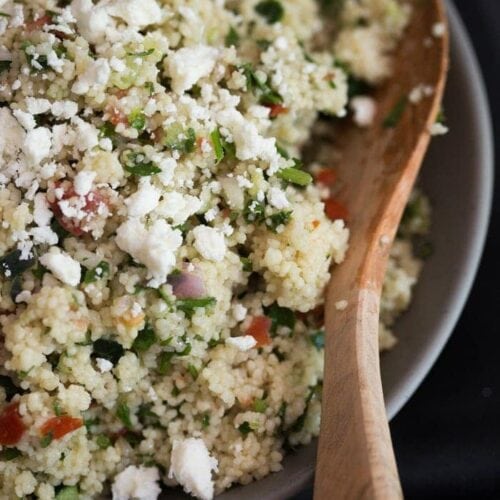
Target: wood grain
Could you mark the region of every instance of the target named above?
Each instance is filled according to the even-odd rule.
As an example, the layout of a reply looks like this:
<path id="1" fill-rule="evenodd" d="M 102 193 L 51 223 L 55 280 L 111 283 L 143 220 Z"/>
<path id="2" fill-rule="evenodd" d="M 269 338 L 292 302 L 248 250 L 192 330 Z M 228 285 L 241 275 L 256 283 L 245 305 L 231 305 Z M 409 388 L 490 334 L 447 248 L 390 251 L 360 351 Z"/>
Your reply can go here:
<path id="1" fill-rule="evenodd" d="M 374 126 L 364 130 L 351 126 L 341 127 L 335 141 L 342 154 L 337 168 L 342 184 L 338 197 L 348 208 L 351 233 L 350 248 L 345 262 L 334 270 L 327 295 L 326 312 L 326 344 L 321 429 L 318 449 L 314 495 L 316 500 L 345 499 L 372 499 L 389 500 L 403 498 L 384 405 L 379 365 L 378 330 L 380 294 L 391 245 L 430 140 L 429 129 L 435 122 L 443 95 L 448 65 L 449 35 L 438 38 L 431 36 L 434 23 L 446 23 L 444 6 L 441 0 L 413 0 L 412 20 L 395 57 L 394 74 L 390 81 L 376 92 L 378 111 Z M 398 123 L 392 128 L 384 127 L 384 121 L 396 104 L 419 84 L 433 85 L 435 92 L 416 105 L 408 103 Z M 348 300 L 348 308 L 339 312 L 333 304 L 341 300 Z"/>

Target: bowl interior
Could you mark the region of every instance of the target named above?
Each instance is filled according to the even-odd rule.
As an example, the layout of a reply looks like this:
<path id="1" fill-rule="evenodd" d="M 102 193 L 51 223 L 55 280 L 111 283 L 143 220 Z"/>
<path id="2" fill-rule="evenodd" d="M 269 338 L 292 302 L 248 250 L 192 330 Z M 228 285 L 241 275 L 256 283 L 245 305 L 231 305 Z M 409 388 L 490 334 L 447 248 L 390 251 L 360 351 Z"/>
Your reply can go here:
<path id="1" fill-rule="evenodd" d="M 486 234 L 492 197 L 492 141 L 488 107 L 478 65 L 465 30 L 453 6 L 449 5 L 450 22 L 452 33 L 452 52 L 451 67 L 444 107 L 451 132 L 446 136 L 435 139 L 427 156 L 420 181 L 433 206 L 433 223 L 431 237 L 436 251 L 426 263 L 410 309 L 397 324 L 396 331 L 400 341 L 393 351 L 382 355 L 382 373 L 388 414 L 391 419 L 410 397 L 428 372 L 448 339 L 461 312 L 475 276 Z M 314 443 L 285 458 L 283 471 L 247 486 L 234 488 L 220 496 L 220 500 L 248 500 L 262 498 L 269 500 L 281 500 L 289 497 L 311 484 L 316 450 Z M 176 498 L 169 493 L 168 498 Z"/>

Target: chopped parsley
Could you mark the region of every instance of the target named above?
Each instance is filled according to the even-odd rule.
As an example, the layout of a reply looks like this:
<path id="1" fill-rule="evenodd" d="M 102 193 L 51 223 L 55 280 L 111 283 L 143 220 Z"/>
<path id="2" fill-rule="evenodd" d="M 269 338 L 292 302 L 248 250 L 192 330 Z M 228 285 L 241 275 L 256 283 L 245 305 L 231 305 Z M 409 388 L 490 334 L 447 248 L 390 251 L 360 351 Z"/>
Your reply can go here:
<path id="1" fill-rule="evenodd" d="M 190 319 L 197 308 L 208 308 L 214 306 L 216 303 L 216 299 L 213 297 L 206 297 L 204 298 L 199 298 L 179 299 L 176 303 L 177 309 L 183 311 Z"/>
<path id="2" fill-rule="evenodd" d="M 238 427 L 239 432 L 244 436 L 246 437 L 251 431 L 252 433 L 252 428 L 249 422 L 245 421 Z"/>
<path id="3" fill-rule="evenodd" d="M 182 153 L 191 153 L 195 150 L 196 136 L 194 128 L 189 128 L 185 131 L 179 123 L 175 123 L 166 132 L 164 140 L 164 144 L 167 148 L 178 151 Z"/>
<path id="4" fill-rule="evenodd" d="M 268 406 L 265 400 L 261 399 L 256 399 L 254 402 L 253 406 L 253 410 L 258 413 L 265 413 L 266 410 Z"/>
<path id="5" fill-rule="evenodd" d="M 194 380 L 196 380 L 198 378 L 199 372 L 197 368 L 194 365 L 190 364 L 188 366 L 188 370 L 193 379 Z"/>
<path id="6" fill-rule="evenodd" d="M 136 53 L 127 53 L 127 56 L 132 57 L 139 57 L 141 58 L 146 57 L 153 54 L 156 51 L 154 50 L 156 49 L 152 48 L 150 49 Z"/>
<path id="7" fill-rule="evenodd" d="M 175 352 L 165 351 L 160 354 L 158 358 L 157 372 L 161 375 L 166 375 L 169 371 L 172 365 L 171 361 L 174 356 L 175 356 Z"/>
<path id="8" fill-rule="evenodd" d="M 111 446 L 111 441 L 109 437 L 105 435 L 98 435 L 96 438 L 96 443 L 100 449 L 105 449 Z"/>
<path id="9" fill-rule="evenodd" d="M 53 440 L 53 436 L 52 432 L 49 432 L 40 439 L 40 444 L 41 448 L 46 448 L 51 444 Z"/>
<path id="10" fill-rule="evenodd" d="M 278 227 L 288 224 L 291 218 L 293 211 L 281 211 L 269 216 L 266 220 L 266 226 L 270 228 L 274 232 L 276 232 Z"/>
<path id="11" fill-rule="evenodd" d="M 148 161 L 143 153 L 135 152 L 129 152 L 125 156 L 125 170 L 130 173 L 137 176 L 149 176 L 160 173 L 162 170 L 151 161 Z"/>
<path id="12" fill-rule="evenodd" d="M 247 257 L 240 257 L 240 260 L 242 264 L 242 270 L 245 272 L 252 272 L 253 270 L 253 265 L 251 259 Z"/>
<path id="13" fill-rule="evenodd" d="M 259 100 L 260 104 L 269 105 L 283 104 L 283 99 L 279 93 L 277 92 L 266 82 L 261 81 L 250 63 L 247 63 L 240 66 L 239 68 L 243 73 L 246 79 L 247 86 L 247 90 L 252 92 Z"/>
<path id="14" fill-rule="evenodd" d="M 210 418 L 209 414 L 205 413 L 206 414 L 203 414 L 201 423 L 203 428 L 207 428 L 210 424 Z"/>
<path id="15" fill-rule="evenodd" d="M 384 128 L 394 128 L 398 124 L 401 119 L 408 104 L 408 100 L 406 96 L 403 96 L 395 105 L 389 113 L 385 119 L 383 123 Z"/>
<path id="16" fill-rule="evenodd" d="M 132 111 L 128 117 L 128 122 L 130 126 L 140 132 L 144 130 L 146 125 L 146 119 L 145 115 L 141 109 L 137 108 Z"/>
<path id="17" fill-rule="evenodd" d="M 287 182 L 293 184 L 303 187 L 308 186 L 313 180 L 312 176 L 309 173 L 294 167 L 290 167 L 281 170 L 277 173 L 278 177 Z"/>
<path id="18" fill-rule="evenodd" d="M 251 223 L 262 223 L 265 219 L 265 208 L 264 204 L 256 200 L 250 200 L 247 204 L 244 210 L 243 214 L 246 222 Z"/>
<path id="19" fill-rule="evenodd" d="M 291 309 L 284 307 L 279 306 L 277 303 L 273 303 L 270 307 L 265 310 L 265 315 L 272 320 L 271 331 L 274 335 L 277 331 L 278 327 L 283 326 L 288 328 L 293 331 L 295 326 L 296 321 L 295 314 Z"/>
<path id="20" fill-rule="evenodd" d="M 111 340 L 102 338 L 97 340 L 93 344 L 93 355 L 98 358 L 102 358 L 107 360 L 116 365 L 121 357 L 124 355 L 124 349 L 118 342 Z"/>
<path id="21" fill-rule="evenodd" d="M 239 44 L 240 38 L 238 33 L 235 28 L 231 26 L 230 29 L 225 38 L 225 46 L 228 47 L 235 46 L 236 48 Z"/>
<path id="22" fill-rule="evenodd" d="M 156 343 L 157 337 L 153 329 L 150 325 L 146 325 L 146 327 L 138 333 L 138 335 L 134 341 L 132 345 L 132 350 L 138 353 L 143 353 L 147 351 L 150 347 Z"/>
<path id="23" fill-rule="evenodd" d="M 31 268 L 36 264 L 36 258 L 33 254 L 27 259 L 21 259 L 22 253 L 20 250 L 14 250 L 0 258 L 0 272 L 7 278 L 13 279 L 17 276 L 19 276 L 26 271 Z"/>
<path id="24" fill-rule="evenodd" d="M 127 429 L 132 429 L 132 424 L 130 416 L 130 410 L 127 404 L 123 402 L 122 402 L 117 405 L 116 415 Z"/>
<path id="25" fill-rule="evenodd" d="M 17 449 L 15 448 L 4 448 L 0 453 L 0 460 L 5 461 L 11 461 L 17 458 L 23 454 Z"/>
<path id="26" fill-rule="evenodd" d="M 83 283 L 88 284 L 93 283 L 100 279 L 104 278 L 105 276 L 109 275 L 110 268 L 108 262 L 102 261 L 93 269 L 87 269 L 84 274 Z"/>
<path id="27" fill-rule="evenodd" d="M 0 73 L 9 70 L 12 64 L 12 61 L 8 60 L 1 60 L 0 63 Z"/>
<path id="28" fill-rule="evenodd" d="M 268 24 L 273 24 L 279 22 L 283 18 L 284 14 L 284 9 L 280 1 L 274 0 L 263 0 L 258 3 L 255 7 L 255 11 L 260 15 L 265 18 Z"/>

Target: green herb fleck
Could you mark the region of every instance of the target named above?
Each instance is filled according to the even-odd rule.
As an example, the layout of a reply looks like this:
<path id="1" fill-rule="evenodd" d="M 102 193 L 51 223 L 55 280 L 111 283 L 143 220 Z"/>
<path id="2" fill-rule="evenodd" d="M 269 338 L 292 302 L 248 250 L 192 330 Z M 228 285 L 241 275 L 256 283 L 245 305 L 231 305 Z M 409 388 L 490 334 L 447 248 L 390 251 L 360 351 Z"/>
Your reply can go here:
<path id="1" fill-rule="evenodd" d="M 237 47 L 239 43 L 240 38 L 238 33 L 234 27 L 230 27 L 230 29 L 225 38 L 225 46 L 228 47 L 234 46 Z"/>
<path id="2" fill-rule="evenodd" d="M 389 113 L 385 119 L 382 125 L 386 128 L 394 128 L 398 124 L 401 119 L 404 112 L 407 106 L 408 100 L 406 96 L 403 96 L 396 104 Z"/>
<path id="3" fill-rule="evenodd" d="M 225 154 L 223 145 L 222 144 L 221 137 L 219 129 L 215 129 L 210 135 L 211 140 L 214 150 L 216 158 L 216 164 L 219 164 L 223 159 Z"/>
<path id="4" fill-rule="evenodd" d="M 140 331 L 138 335 L 134 341 L 132 346 L 132 350 L 136 351 L 138 353 L 143 353 L 147 351 L 150 347 L 156 343 L 157 337 L 153 329 L 150 325 L 146 325 L 144 329 Z"/>
<path id="5" fill-rule="evenodd" d="M 141 58 L 146 57 L 154 53 L 156 49 L 152 48 L 145 51 L 140 52 L 136 53 L 127 53 L 127 56 L 132 57 L 139 57 Z"/>
<path id="6" fill-rule="evenodd" d="M 273 303 L 270 307 L 266 309 L 266 316 L 272 320 L 271 332 L 276 334 L 278 327 L 283 326 L 288 328 L 293 331 L 295 326 L 296 320 L 294 312 L 288 308 L 279 306 L 277 303 Z"/>
<path id="7" fill-rule="evenodd" d="M 105 449 L 111 446 L 111 441 L 109 437 L 103 434 L 102 435 L 98 435 L 96 438 L 96 443 L 100 449 Z"/>
<path id="8" fill-rule="evenodd" d="M 272 215 L 266 219 L 266 225 L 274 232 L 276 232 L 278 227 L 288 224 L 291 219 L 293 211 L 281 211 Z"/>
<path id="9" fill-rule="evenodd" d="M 40 444 L 41 448 L 46 448 L 51 444 L 53 440 L 53 436 L 52 432 L 49 432 L 49 433 L 43 436 L 40 440 Z"/>
<path id="10" fill-rule="evenodd" d="M 155 165 L 152 161 L 148 161 L 143 153 L 135 152 L 130 152 L 125 155 L 125 170 L 130 173 L 137 176 L 149 176 L 160 173 L 161 169 Z"/>
<path id="11" fill-rule="evenodd" d="M 247 63 L 240 66 L 239 68 L 243 73 L 246 79 L 247 86 L 247 90 L 252 92 L 259 100 L 260 104 L 269 105 L 281 104 L 284 100 L 278 92 L 277 92 L 265 82 L 261 81 L 257 76 L 255 71 L 250 63 Z"/>
<path id="12" fill-rule="evenodd" d="M 100 279 L 102 279 L 106 276 L 109 275 L 110 267 L 108 263 L 102 260 L 94 269 L 87 269 L 84 274 L 83 283 L 88 284 L 93 283 Z"/>
<path id="13" fill-rule="evenodd" d="M 242 435 L 246 437 L 252 430 L 251 426 L 249 422 L 245 421 L 238 427 L 238 429 Z"/>
<path id="14" fill-rule="evenodd" d="M 0 453 L 0 460 L 5 461 L 11 461 L 17 458 L 23 454 L 17 449 L 15 448 L 4 448 Z"/>
<path id="15" fill-rule="evenodd" d="M 121 357 L 124 355 L 124 349 L 118 342 L 111 340 L 101 338 L 97 340 L 93 343 L 93 355 L 98 358 L 102 358 L 107 360 L 116 365 Z"/>
<path id="16" fill-rule="evenodd" d="M 116 413 L 117 416 L 124 425 L 129 430 L 133 428 L 130 416 L 130 410 L 127 404 L 123 402 L 118 404 L 117 408 Z"/>
<path id="17" fill-rule="evenodd" d="M 311 175 L 306 172 L 293 167 L 282 169 L 282 170 L 277 173 L 278 177 L 287 182 L 303 187 L 307 186 L 311 183 L 313 179 Z"/>
<path id="18" fill-rule="evenodd" d="M 207 297 L 203 298 L 179 299 L 176 303 L 177 309 L 183 311 L 190 319 L 194 313 L 196 309 L 203 308 L 208 308 L 214 306 L 216 303 L 216 299 L 213 297 Z"/>
<path id="19" fill-rule="evenodd" d="M 242 270 L 245 272 L 252 272 L 253 270 L 253 265 L 251 259 L 247 257 L 240 257 L 240 260 L 242 264 Z"/>
<path id="20" fill-rule="evenodd" d="M 207 429 L 210 424 L 210 417 L 208 413 L 204 413 L 202 417 L 202 427 Z"/>
<path id="21" fill-rule="evenodd" d="M 273 0 L 263 0 L 258 3 L 255 7 L 256 12 L 266 19 L 268 24 L 273 24 L 280 21 L 283 17 L 284 13 L 284 9 L 282 5 L 279 1 Z"/>
<path id="22" fill-rule="evenodd" d="M 243 215 L 246 222 L 251 223 L 262 223 L 265 219 L 265 208 L 264 204 L 256 200 L 250 200 L 247 204 L 244 210 Z"/>
<path id="23" fill-rule="evenodd" d="M 186 132 L 179 123 L 175 123 L 167 131 L 165 135 L 164 144 L 167 148 L 178 151 L 182 153 L 191 153 L 195 150 L 196 136 L 194 128 L 188 128 Z"/>
<path id="24" fill-rule="evenodd" d="M 55 495 L 55 500 L 79 500 L 79 495 L 78 488 L 75 486 L 65 486 Z"/>
<path id="25" fill-rule="evenodd" d="M 175 355 L 175 353 L 170 351 L 165 351 L 160 354 L 158 358 L 158 362 L 157 371 L 160 375 L 165 375 L 170 371 L 172 364 L 172 359 Z"/>
<path id="26" fill-rule="evenodd" d="M 146 82 L 144 86 L 149 91 L 149 95 L 152 96 L 154 95 L 155 91 L 155 87 L 153 82 Z"/>
<path id="27" fill-rule="evenodd" d="M 58 401 L 55 401 L 53 404 L 53 406 L 54 414 L 58 417 L 62 415 L 63 414 L 62 410 Z"/>
<path id="28" fill-rule="evenodd" d="M 197 368 L 194 365 L 190 364 L 188 366 L 188 370 L 193 379 L 194 380 L 196 380 L 198 378 L 199 372 Z"/>
<path id="29" fill-rule="evenodd" d="M 1 60 L 0 63 L 0 73 L 1 73 L 10 69 L 12 64 L 12 61 L 8 60 Z"/>
<path id="30" fill-rule="evenodd" d="M 268 406 L 265 400 L 261 399 L 256 399 L 254 402 L 253 409 L 255 412 L 260 413 L 265 413 L 266 410 Z"/>
<path id="31" fill-rule="evenodd" d="M 4 12 L 0 12 L 0 17 L 5 17 L 9 18 L 12 17 L 8 14 Z"/>
<path id="32" fill-rule="evenodd" d="M 139 131 L 143 131 L 146 125 L 146 119 L 145 115 L 141 109 L 137 108 L 132 111 L 128 117 L 128 122 L 131 127 Z"/>

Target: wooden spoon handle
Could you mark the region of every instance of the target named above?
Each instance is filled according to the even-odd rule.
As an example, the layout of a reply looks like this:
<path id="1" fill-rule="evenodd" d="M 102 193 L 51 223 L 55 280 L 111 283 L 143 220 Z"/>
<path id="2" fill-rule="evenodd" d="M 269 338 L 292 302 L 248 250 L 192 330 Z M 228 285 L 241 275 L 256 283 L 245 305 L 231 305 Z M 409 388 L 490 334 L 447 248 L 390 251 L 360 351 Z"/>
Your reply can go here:
<path id="1" fill-rule="evenodd" d="M 327 328 L 328 342 L 333 342 L 332 349 L 337 353 L 335 358 L 345 360 L 342 368 L 333 363 L 330 367 L 327 356 L 325 370 L 325 385 L 337 396 L 324 398 L 322 414 L 330 416 L 322 422 L 322 442 L 328 445 L 320 448 L 319 453 L 327 455 L 324 459 L 319 458 L 316 477 L 314 498 L 318 500 L 335 499 L 372 499 L 389 500 L 402 498 L 402 494 L 388 424 L 384 403 L 380 373 L 377 333 L 379 325 L 379 294 L 377 290 L 365 288 L 354 292 L 348 299 L 350 304 L 346 310 L 333 312 Z M 359 343 L 353 340 L 361 335 L 365 338 Z M 334 479 L 328 471 L 335 471 Z"/>

